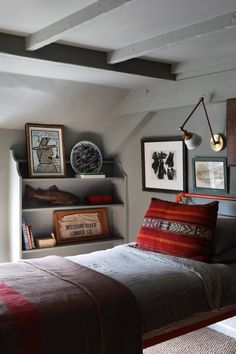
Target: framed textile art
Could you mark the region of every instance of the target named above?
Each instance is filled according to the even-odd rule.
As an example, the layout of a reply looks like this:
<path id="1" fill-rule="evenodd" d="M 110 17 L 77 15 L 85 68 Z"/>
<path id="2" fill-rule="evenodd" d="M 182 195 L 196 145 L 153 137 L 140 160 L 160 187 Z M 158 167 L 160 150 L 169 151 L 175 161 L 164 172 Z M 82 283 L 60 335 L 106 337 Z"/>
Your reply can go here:
<path id="1" fill-rule="evenodd" d="M 54 221 L 55 236 L 58 243 L 66 243 L 83 241 L 87 241 L 104 238 L 109 236 L 108 227 L 107 217 L 105 208 L 94 208 L 90 209 L 66 210 L 54 211 L 53 215 Z"/>
<path id="2" fill-rule="evenodd" d="M 64 153 L 64 130 L 62 125 L 50 125 L 36 124 L 26 123 L 25 127 L 26 141 L 27 147 L 28 167 L 29 177 L 64 177 L 66 174 L 66 167 Z"/>

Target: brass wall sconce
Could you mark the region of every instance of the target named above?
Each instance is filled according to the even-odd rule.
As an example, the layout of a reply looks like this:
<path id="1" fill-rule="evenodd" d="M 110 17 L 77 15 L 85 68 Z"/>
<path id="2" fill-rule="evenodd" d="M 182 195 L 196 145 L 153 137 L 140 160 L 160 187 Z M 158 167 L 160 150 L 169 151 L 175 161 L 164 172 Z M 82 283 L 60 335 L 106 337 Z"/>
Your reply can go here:
<path id="1" fill-rule="evenodd" d="M 204 97 L 200 97 L 198 102 L 193 109 L 187 118 L 179 129 L 182 133 L 182 136 L 186 145 L 189 150 L 192 150 L 196 148 L 201 144 L 202 140 L 202 138 L 198 135 L 196 133 L 192 133 L 184 129 L 184 127 L 199 105 L 202 103 L 210 131 L 211 134 L 210 145 L 212 149 L 213 150 L 217 152 L 222 150 L 224 146 L 224 142 L 223 137 L 219 134 L 213 134 L 212 128 L 209 119 L 208 115 L 204 101 Z"/>

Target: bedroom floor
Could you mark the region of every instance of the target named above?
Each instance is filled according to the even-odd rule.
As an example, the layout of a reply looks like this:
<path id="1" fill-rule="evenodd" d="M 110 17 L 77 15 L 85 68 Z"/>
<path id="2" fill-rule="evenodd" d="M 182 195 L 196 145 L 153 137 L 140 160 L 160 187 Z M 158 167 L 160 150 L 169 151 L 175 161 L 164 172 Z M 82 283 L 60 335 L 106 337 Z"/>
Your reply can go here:
<path id="1" fill-rule="evenodd" d="M 148 348 L 143 351 L 143 354 L 204 354 L 236 354 L 236 340 L 223 334 L 206 327 L 206 328 L 201 329 L 193 332 L 159 344 L 155 346 Z"/>

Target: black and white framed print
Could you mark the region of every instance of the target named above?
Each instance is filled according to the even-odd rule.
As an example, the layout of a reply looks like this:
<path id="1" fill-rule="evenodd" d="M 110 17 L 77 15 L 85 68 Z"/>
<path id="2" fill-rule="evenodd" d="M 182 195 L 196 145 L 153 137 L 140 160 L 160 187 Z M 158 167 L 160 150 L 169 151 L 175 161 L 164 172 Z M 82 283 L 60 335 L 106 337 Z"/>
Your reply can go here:
<path id="1" fill-rule="evenodd" d="M 181 137 L 169 137 L 167 138 L 143 138 L 141 141 L 142 169 L 142 189 L 148 191 L 175 193 L 182 191 L 186 191 L 186 147 Z"/>

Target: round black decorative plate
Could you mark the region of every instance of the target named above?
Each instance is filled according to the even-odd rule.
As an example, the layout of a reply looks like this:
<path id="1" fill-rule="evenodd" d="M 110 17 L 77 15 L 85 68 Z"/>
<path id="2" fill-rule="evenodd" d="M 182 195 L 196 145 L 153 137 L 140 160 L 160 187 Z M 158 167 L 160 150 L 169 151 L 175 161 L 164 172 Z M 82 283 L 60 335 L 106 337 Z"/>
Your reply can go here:
<path id="1" fill-rule="evenodd" d="M 76 174 L 92 173 L 96 174 L 97 172 L 98 174 L 101 169 L 102 165 L 102 156 L 101 152 L 97 146 L 93 143 L 88 141 L 81 141 L 74 145 L 74 146 L 71 151 L 70 158 L 70 162 L 72 167 Z"/>

